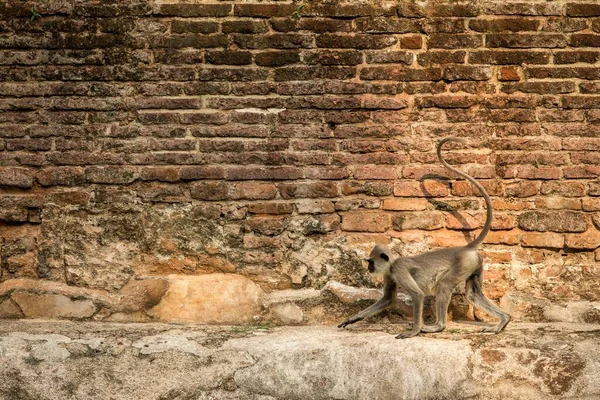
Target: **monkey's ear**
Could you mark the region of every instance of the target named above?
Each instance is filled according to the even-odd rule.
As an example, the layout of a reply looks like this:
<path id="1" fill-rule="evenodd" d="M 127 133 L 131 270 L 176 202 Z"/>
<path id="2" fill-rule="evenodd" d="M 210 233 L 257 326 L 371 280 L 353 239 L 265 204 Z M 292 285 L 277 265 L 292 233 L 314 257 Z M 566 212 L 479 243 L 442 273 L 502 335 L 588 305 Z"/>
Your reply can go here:
<path id="1" fill-rule="evenodd" d="M 389 261 L 389 256 L 387 254 L 383 253 L 379 256 L 386 261 Z"/>

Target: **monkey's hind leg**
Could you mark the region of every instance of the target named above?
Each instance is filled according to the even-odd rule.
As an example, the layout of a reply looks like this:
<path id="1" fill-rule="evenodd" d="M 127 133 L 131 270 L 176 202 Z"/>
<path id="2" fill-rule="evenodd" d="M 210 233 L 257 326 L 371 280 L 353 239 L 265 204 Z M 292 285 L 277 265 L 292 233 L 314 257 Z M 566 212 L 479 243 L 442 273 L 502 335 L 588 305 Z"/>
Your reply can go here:
<path id="1" fill-rule="evenodd" d="M 497 325 L 483 328 L 482 332 L 498 333 L 504 329 L 511 319 L 510 315 L 498 307 L 485 297 L 482 291 L 482 277 L 483 267 L 480 266 L 470 278 L 466 282 L 466 296 L 468 301 L 476 307 L 500 319 L 500 321 Z"/>
<path id="2" fill-rule="evenodd" d="M 448 308 L 450 303 L 452 292 L 452 288 L 447 288 L 443 287 L 438 289 L 438 291 L 435 302 L 435 310 L 436 322 L 432 325 L 426 325 L 421 328 L 421 332 L 428 333 L 433 333 L 442 331 L 445 329 L 447 322 L 447 316 Z"/>

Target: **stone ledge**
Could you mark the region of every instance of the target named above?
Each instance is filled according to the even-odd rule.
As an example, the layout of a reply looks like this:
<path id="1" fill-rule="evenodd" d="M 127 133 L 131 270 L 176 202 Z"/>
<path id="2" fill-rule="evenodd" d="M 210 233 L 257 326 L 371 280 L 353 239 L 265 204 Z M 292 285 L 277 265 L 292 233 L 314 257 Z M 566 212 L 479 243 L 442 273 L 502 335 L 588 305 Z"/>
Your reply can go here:
<path id="1" fill-rule="evenodd" d="M 344 330 L 326 326 L 282 327 L 275 328 L 153 324 L 125 324 L 58 321 L 0 320 L 0 398 L 13 399 L 261 399 L 487 399 L 597 399 L 600 395 L 600 325 L 585 325 L 558 323 L 511 323 L 505 332 L 499 335 L 479 334 L 477 325 L 451 323 L 446 332 L 397 341 L 392 335 L 406 329 L 406 325 L 360 323 Z"/>

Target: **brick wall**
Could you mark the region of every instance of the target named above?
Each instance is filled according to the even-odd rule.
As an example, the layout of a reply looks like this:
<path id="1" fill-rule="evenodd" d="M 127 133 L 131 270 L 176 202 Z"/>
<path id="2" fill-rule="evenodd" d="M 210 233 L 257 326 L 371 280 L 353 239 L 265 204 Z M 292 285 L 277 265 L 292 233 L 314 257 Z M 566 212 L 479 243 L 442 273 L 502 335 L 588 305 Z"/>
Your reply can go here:
<path id="1" fill-rule="evenodd" d="M 562 302 L 590 305 L 599 300 L 600 256 L 600 68 L 600 5 L 563 2 L 348 2 L 124 2 L 60 1 L 0 1 L 0 316 L 148 320 L 247 321 L 241 315 L 219 320 L 198 311 L 205 298 L 196 292 L 207 286 L 238 300 L 236 308 L 279 322 L 324 321 L 337 309 L 340 316 L 354 306 L 331 308 L 343 295 L 327 297 L 333 283 L 361 287 L 374 285 L 361 261 L 373 243 L 389 243 L 403 256 L 467 242 L 485 222 L 485 205 L 471 185 L 448 174 L 435 158 L 435 144 L 449 134 L 469 139 L 470 147 L 448 146 L 447 159 L 479 180 L 492 196 L 495 220 L 484 244 L 486 293 L 524 319 L 550 319 Z M 458 292 L 453 312 L 468 314 Z M 182 303 L 194 311 L 189 317 L 177 312 Z M 597 315 L 587 308 L 583 318 Z"/>

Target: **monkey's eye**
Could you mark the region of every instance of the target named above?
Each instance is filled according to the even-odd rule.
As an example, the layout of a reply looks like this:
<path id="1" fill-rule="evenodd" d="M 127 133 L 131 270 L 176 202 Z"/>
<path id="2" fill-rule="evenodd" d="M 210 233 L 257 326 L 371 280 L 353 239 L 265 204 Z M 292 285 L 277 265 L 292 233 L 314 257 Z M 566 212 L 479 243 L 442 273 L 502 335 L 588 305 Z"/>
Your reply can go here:
<path id="1" fill-rule="evenodd" d="M 389 261 L 389 256 L 387 254 L 383 253 L 380 256 L 383 260 L 388 261 Z"/>

